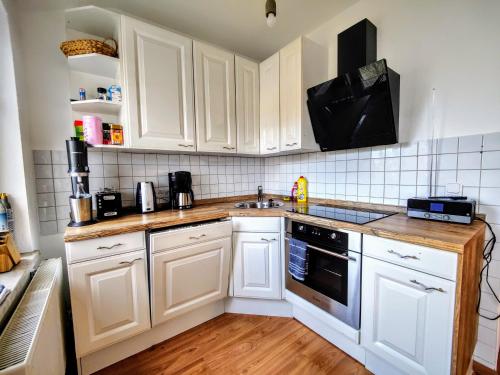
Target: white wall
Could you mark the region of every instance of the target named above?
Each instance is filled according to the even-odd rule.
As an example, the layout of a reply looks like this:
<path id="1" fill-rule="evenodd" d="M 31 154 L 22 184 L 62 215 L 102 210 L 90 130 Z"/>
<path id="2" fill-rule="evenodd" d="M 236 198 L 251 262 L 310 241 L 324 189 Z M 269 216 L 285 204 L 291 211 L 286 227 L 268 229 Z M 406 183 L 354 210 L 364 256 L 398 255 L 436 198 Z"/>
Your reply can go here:
<path id="1" fill-rule="evenodd" d="M 498 18 L 500 11 L 500 0 L 418 0 L 361 0 L 309 34 L 310 38 L 330 47 L 329 73 L 332 78 L 337 76 L 337 34 L 366 17 L 377 26 L 378 58 L 386 58 L 390 66 L 401 75 L 400 141 L 415 141 L 432 137 L 431 116 L 432 88 L 436 88 L 435 120 L 436 128 L 435 137 L 439 138 L 495 132 L 500 130 L 500 97 L 498 68 L 500 63 L 500 49 L 499 45 L 500 25 Z"/>
<path id="2" fill-rule="evenodd" d="M 32 151 L 34 149 L 58 149 L 62 151 L 65 147 L 64 140 L 72 135 L 71 116 L 69 101 L 69 74 L 66 59 L 58 47 L 65 37 L 64 9 L 74 6 L 76 2 L 60 0 L 25 0 L 21 1 L 11 0 L 3 0 L 8 11 L 11 28 L 12 38 L 15 42 L 14 57 L 16 64 L 16 80 L 18 84 L 18 91 L 23 148 L 23 157 L 17 160 L 24 161 L 26 171 L 23 175 L 26 180 L 26 190 L 23 194 L 28 208 L 16 210 L 17 217 L 19 211 L 25 212 L 29 225 L 28 229 L 33 232 L 33 248 L 40 249 L 44 258 L 64 256 L 64 243 L 61 234 L 48 236 L 39 235 L 37 194 L 36 190 Z"/>
<path id="3" fill-rule="evenodd" d="M 64 9 L 72 6 L 71 1 L 57 0 L 46 0 L 42 1 L 30 0 L 17 1 L 9 0 L 14 2 L 15 12 L 14 16 L 19 36 L 21 51 L 20 53 L 25 62 L 24 71 L 25 89 L 22 100 L 26 108 L 24 121 L 30 130 L 30 138 L 32 149 L 65 149 L 65 139 L 73 135 L 73 131 L 69 99 L 69 72 L 66 58 L 59 49 L 60 43 L 66 39 Z"/>
<path id="4" fill-rule="evenodd" d="M 23 130 L 20 122 L 18 100 L 18 89 L 16 79 L 21 75 L 14 63 L 13 46 L 10 29 L 11 23 L 4 3 L 0 1 L 0 77 L 2 77 L 0 81 L 0 191 L 8 193 L 10 202 L 15 214 L 15 239 L 20 251 L 30 251 L 37 248 L 38 234 L 36 203 L 32 204 L 30 198 L 33 198 L 32 187 L 29 183 L 29 178 L 33 173 L 32 159 L 23 157 L 26 153 L 31 154 L 29 142 L 29 137 L 23 137 Z"/>

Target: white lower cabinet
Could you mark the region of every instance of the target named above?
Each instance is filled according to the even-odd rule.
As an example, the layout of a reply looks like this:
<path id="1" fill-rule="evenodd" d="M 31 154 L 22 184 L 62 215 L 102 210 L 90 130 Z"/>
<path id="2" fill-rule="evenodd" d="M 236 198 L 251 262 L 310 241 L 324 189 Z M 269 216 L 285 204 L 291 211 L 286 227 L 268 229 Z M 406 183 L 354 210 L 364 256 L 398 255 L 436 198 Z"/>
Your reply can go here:
<path id="1" fill-rule="evenodd" d="M 174 317 L 223 298 L 227 296 L 230 264 L 231 240 L 229 236 L 219 239 L 152 254 L 152 315 L 153 325 L 157 325 Z"/>
<path id="2" fill-rule="evenodd" d="M 141 250 L 124 254 L 72 264 L 68 266 L 77 357 L 80 357 L 142 332 L 150 328 L 150 319 L 146 265 L 146 255 L 145 250 Z"/>
<path id="3" fill-rule="evenodd" d="M 260 298 L 275 299 L 281 299 L 281 272 L 280 249 L 280 233 L 257 233 L 235 232 L 233 236 L 233 296 L 238 297 Z"/>
<path id="4" fill-rule="evenodd" d="M 369 351 L 404 374 L 450 374 L 452 347 L 455 294 L 455 283 L 445 279 L 379 260 L 363 256 L 363 269 L 361 339 L 362 345 Z M 378 369 L 377 374 L 383 374 Z"/>

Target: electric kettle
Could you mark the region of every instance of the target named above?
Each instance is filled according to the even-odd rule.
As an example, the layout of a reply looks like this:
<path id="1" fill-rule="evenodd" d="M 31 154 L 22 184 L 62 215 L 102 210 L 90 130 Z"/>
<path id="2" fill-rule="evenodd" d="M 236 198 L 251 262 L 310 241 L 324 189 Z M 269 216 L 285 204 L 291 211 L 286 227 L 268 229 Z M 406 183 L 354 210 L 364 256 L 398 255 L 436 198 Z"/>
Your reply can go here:
<path id="1" fill-rule="evenodd" d="M 156 200 L 156 196 L 154 187 L 153 182 L 138 182 L 136 190 L 136 207 L 139 212 L 142 213 L 154 212 L 157 208 Z"/>

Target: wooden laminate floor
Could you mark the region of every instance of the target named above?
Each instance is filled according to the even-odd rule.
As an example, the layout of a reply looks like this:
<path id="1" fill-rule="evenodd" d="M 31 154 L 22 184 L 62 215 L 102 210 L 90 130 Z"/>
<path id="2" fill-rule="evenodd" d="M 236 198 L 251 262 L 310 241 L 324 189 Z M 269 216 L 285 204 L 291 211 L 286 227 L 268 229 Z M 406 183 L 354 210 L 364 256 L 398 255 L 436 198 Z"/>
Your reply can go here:
<path id="1" fill-rule="evenodd" d="M 233 314 L 224 314 L 216 318 L 102 370 L 97 373 L 101 375 L 116 374 L 129 374 L 134 375 L 149 374 L 153 375 L 180 374 L 312 374 L 362 375 L 371 374 L 361 364 L 294 319 L 288 318 Z"/>

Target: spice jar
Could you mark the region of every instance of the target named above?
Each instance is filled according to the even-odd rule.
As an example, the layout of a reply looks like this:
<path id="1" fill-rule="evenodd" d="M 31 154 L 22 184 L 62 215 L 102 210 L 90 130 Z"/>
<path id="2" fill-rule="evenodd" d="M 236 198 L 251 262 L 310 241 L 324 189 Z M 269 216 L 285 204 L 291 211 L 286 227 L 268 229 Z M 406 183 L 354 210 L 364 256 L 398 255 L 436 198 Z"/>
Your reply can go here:
<path id="1" fill-rule="evenodd" d="M 111 131 L 111 144 L 116 145 L 123 145 L 123 128 L 121 125 L 115 124 L 111 124 L 110 129 L 111 127 L 110 133 Z"/>
<path id="2" fill-rule="evenodd" d="M 108 145 L 112 143 L 111 140 L 111 128 L 109 123 L 102 123 L 103 139 L 103 144 Z"/>

